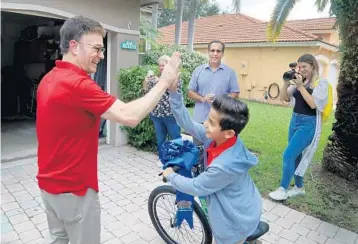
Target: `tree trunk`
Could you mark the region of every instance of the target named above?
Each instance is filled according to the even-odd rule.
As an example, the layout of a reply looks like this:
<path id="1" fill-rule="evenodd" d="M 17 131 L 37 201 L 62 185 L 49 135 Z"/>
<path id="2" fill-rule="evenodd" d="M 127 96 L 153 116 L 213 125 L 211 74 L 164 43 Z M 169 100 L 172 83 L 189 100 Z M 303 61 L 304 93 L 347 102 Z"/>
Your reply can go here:
<path id="1" fill-rule="evenodd" d="M 337 17 L 342 43 L 342 53 L 341 66 L 337 89 L 338 99 L 335 115 L 336 121 L 333 125 L 333 134 L 329 137 L 329 141 L 325 149 L 323 157 L 323 166 L 326 170 L 351 181 L 358 180 L 358 69 L 358 1 L 344 0 L 331 0 L 331 8 L 333 12 Z"/>
<path id="2" fill-rule="evenodd" d="M 182 25 L 183 7 L 183 0 L 177 0 L 176 18 L 175 27 L 175 43 L 176 45 L 180 45 L 181 39 L 181 29 Z"/>
<path id="3" fill-rule="evenodd" d="M 154 4 L 153 6 L 152 4 L 152 23 L 151 23 L 154 30 L 157 30 L 158 16 L 158 4 Z M 151 49 L 151 44 L 149 41 L 147 45 L 148 49 Z M 153 39 L 152 38 L 154 39 L 153 36 L 151 36 L 147 38 Z"/>
<path id="4" fill-rule="evenodd" d="M 197 0 L 192 0 L 190 3 L 190 8 L 188 16 L 188 31 L 187 46 L 187 50 L 190 52 L 194 51 L 193 50 L 194 39 L 195 27 L 195 18 L 196 10 Z"/>
<path id="5" fill-rule="evenodd" d="M 232 3 L 232 4 L 234 8 L 235 13 L 239 14 L 241 11 L 241 1 L 239 0 L 233 0 Z"/>
<path id="6" fill-rule="evenodd" d="M 155 29 L 157 29 L 158 17 L 158 4 L 154 4 L 153 6 L 152 4 L 152 23 L 153 29 L 157 30 Z"/>

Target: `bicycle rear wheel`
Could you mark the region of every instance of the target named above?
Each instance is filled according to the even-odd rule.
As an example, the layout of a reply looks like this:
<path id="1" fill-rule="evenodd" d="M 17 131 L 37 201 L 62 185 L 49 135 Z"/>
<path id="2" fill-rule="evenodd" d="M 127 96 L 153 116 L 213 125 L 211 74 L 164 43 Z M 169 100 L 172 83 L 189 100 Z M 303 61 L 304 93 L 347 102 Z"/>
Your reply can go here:
<path id="1" fill-rule="evenodd" d="M 208 221 L 199 204 L 194 200 L 193 211 L 194 229 L 191 229 L 185 220 L 179 228 L 174 227 L 176 211 L 175 198 L 176 200 L 175 190 L 173 187 L 165 185 L 166 186 L 160 186 L 153 190 L 148 201 L 148 209 L 151 220 L 157 232 L 167 244 L 190 244 L 188 243 L 197 244 L 212 244 L 212 232 Z"/>

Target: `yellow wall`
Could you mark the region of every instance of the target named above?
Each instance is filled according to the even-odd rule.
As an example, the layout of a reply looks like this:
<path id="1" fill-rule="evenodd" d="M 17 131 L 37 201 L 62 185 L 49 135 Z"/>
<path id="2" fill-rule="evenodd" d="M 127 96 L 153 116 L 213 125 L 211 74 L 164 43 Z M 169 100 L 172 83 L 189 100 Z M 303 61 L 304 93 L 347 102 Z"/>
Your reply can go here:
<path id="1" fill-rule="evenodd" d="M 339 33 L 340 32 L 336 31 L 335 32 L 331 34 L 330 39 L 330 43 L 335 45 L 339 45 L 340 44 Z"/>
<path id="2" fill-rule="evenodd" d="M 319 34 L 321 33 L 313 33 L 316 35 L 322 38 L 322 42 L 323 41 L 327 43 L 330 43 L 331 39 L 331 34 L 329 33 Z"/>
<path id="3" fill-rule="evenodd" d="M 318 33 L 314 31 L 312 32 L 311 33 L 322 38 L 322 41 L 335 45 L 339 45 L 340 44 L 339 35 L 338 31 L 334 31 L 334 30 L 330 33 Z"/>
<path id="4" fill-rule="evenodd" d="M 337 59 L 339 62 L 340 56 L 338 52 L 327 51 L 329 50 L 327 50 L 322 48 L 318 48 L 318 52 L 317 53 L 318 55 L 322 55 L 326 56 L 329 60 L 330 61 Z M 322 61 L 321 60 L 321 65 L 322 63 L 324 67 L 323 72 L 322 74 L 323 78 L 327 78 L 329 66 L 329 64 L 325 63 Z"/>
<path id="5" fill-rule="evenodd" d="M 289 70 L 289 63 L 294 62 L 304 53 L 310 53 L 314 55 L 325 55 L 330 60 L 335 59 L 338 55 L 318 47 L 279 47 L 275 48 L 271 47 L 249 47 L 233 48 L 227 47 L 224 54 L 223 63 L 234 69 L 237 73 L 241 90 L 240 97 L 246 99 L 259 100 L 263 100 L 263 95 L 265 87 L 268 88 L 270 84 L 277 83 L 280 87 L 283 85 L 282 76 L 284 72 Z M 329 64 L 323 64 L 323 77 L 327 76 Z M 202 49 L 195 49 L 195 50 L 206 54 L 208 50 L 204 48 Z M 280 103 L 279 98 L 268 101 L 271 103 Z M 246 67 L 242 66 L 246 63 Z"/>

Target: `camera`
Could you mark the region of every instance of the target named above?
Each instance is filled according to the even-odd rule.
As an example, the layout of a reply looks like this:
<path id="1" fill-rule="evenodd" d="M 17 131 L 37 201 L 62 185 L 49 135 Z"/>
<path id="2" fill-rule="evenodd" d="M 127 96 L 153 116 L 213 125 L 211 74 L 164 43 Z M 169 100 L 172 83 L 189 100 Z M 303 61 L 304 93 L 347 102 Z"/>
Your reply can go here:
<path id="1" fill-rule="evenodd" d="M 289 81 L 293 79 L 295 79 L 295 74 L 298 73 L 294 70 L 289 70 L 291 71 L 288 71 L 283 74 L 283 78 L 285 81 Z"/>
<path id="2" fill-rule="evenodd" d="M 295 78 L 295 74 L 297 73 L 295 69 L 296 69 L 297 63 L 295 62 L 291 63 L 290 62 L 289 66 L 291 69 L 291 70 L 286 72 L 283 74 L 283 78 L 285 81 L 289 81 Z"/>
<path id="3" fill-rule="evenodd" d="M 149 70 L 147 74 L 148 79 L 149 78 L 153 78 L 154 76 L 155 75 L 153 70 Z"/>

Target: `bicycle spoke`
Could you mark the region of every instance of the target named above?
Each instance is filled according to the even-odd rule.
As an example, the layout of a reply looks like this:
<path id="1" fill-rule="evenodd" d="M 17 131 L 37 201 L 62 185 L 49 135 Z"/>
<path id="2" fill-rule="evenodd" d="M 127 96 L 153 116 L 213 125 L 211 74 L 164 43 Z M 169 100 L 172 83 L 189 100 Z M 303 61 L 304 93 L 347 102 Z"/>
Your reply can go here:
<path id="1" fill-rule="evenodd" d="M 190 240 L 194 240 L 194 243 L 198 243 L 199 240 L 199 244 L 201 240 L 199 239 L 198 241 L 197 238 L 200 238 L 196 235 L 198 234 L 194 234 L 196 231 L 196 229 L 191 229 L 189 225 L 187 224 L 186 224 L 182 227 L 184 227 L 183 229 L 187 235 L 188 236 L 190 236 Z M 199 234 L 201 232 L 200 230 Z"/>
<path id="2" fill-rule="evenodd" d="M 193 243 L 198 242 L 196 240 L 196 236 L 192 234 L 194 233 L 193 232 L 190 228 L 188 231 L 188 228 L 186 228 L 186 225 L 184 229 L 188 237 L 189 236 L 190 236 L 189 240 L 191 240 L 196 241 Z M 189 226 L 187 227 L 191 228 Z"/>
<path id="3" fill-rule="evenodd" d="M 181 224 L 180 228 L 175 227 L 176 223 L 175 224 L 176 219 L 177 207 L 175 203 L 176 199 L 175 194 L 167 192 L 169 193 L 163 193 L 159 195 L 155 198 L 154 204 L 156 217 L 156 223 L 162 230 L 165 235 L 171 239 L 174 243 L 185 244 L 197 244 L 204 243 L 205 239 L 205 234 L 204 227 L 201 221 L 194 210 L 193 213 L 193 224 L 195 228 L 191 229 L 188 223 L 184 220 Z"/>

